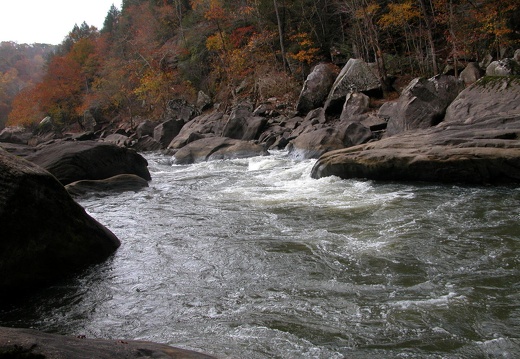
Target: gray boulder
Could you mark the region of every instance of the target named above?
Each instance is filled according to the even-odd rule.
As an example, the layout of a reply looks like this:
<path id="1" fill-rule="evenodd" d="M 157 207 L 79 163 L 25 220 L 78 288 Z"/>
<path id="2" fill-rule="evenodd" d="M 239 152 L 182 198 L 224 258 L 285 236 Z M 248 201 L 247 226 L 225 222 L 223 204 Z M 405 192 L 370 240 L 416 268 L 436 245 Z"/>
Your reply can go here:
<path id="1" fill-rule="evenodd" d="M 21 127 L 5 127 L 0 133 L 0 142 L 20 144 L 26 145 L 33 135 L 31 132 Z"/>
<path id="2" fill-rule="evenodd" d="M 132 140 L 127 136 L 122 134 L 114 133 L 105 137 L 103 140 L 105 142 L 114 144 L 120 147 L 130 147 L 132 144 Z"/>
<path id="3" fill-rule="evenodd" d="M 344 121 L 345 120 L 350 120 L 358 115 L 363 114 L 369 111 L 370 98 L 366 95 L 362 93 L 356 93 L 351 93 L 347 94 L 340 117 L 340 120 Z"/>
<path id="4" fill-rule="evenodd" d="M 174 155 L 174 160 L 176 164 L 189 164 L 207 161 L 218 160 L 244 158 L 259 156 L 265 156 L 269 154 L 262 145 L 259 145 L 252 142 L 221 137 L 208 137 L 192 142 L 178 150 Z"/>
<path id="5" fill-rule="evenodd" d="M 187 144 L 196 140 L 209 136 L 216 136 L 217 134 L 221 134 L 228 117 L 222 112 L 213 112 L 215 113 L 206 114 L 198 116 L 184 125 L 178 135 L 172 140 L 168 146 L 168 149 L 177 149 L 181 148 Z"/>
<path id="6" fill-rule="evenodd" d="M 153 137 L 155 128 L 158 124 L 154 122 L 149 120 L 144 120 L 137 126 L 135 131 L 138 138 L 144 137 L 145 136 L 149 136 Z"/>
<path id="7" fill-rule="evenodd" d="M 370 68 L 367 63 L 360 59 L 349 59 L 346 65 L 345 65 L 336 79 L 328 96 L 324 106 L 325 110 L 327 110 L 331 107 L 336 107 L 339 102 L 342 106 L 344 98 L 350 93 L 370 91 L 381 88 L 381 84 L 377 76 Z"/>
<path id="8" fill-rule="evenodd" d="M 45 146 L 25 158 L 30 161 L 44 168 L 50 172 L 64 185 L 80 180 L 89 179 L 95 180 L 108 178 L 120 174 L 134 174 L 139 176 L 146 180 L 150 180 L 151 177 L 147 167 L 148 163 L 143 157 L 133 150 L 106 143 L 102 143 L 91 141 L 87 141 L 75 142 L 69 141 L 67 142 L 59 142 Z"/>
<path id="9" fill-rule="evenodd" d="M 338 68 L 332 64 L 323 63 L 315 66 L 305 81 L 296 106 L 296 110 L 300 113 L 305 114 L 314 109 L 323 106 L 325 101 L 338 74 Z"/>
<path id="10" fill-rule="evenodd" d="M 480 68 L 479 64 L 475 62 L 470 62 L 459 75 L 459 79 L 464 82 L 465 85 L 470 85 L 474 83 L 480 79 L 484 74 L 484 71 Z"/>
<path id="11" fill-rule="evenodd" d="M 372 131 L 359 122 L 343 121 L 333 127 L 323 127 L 303 133 L 290 141 L 287 147 L 289 156 L 297 160 L 301 160 L 319 157 L 325 153 L 331 151 L 361 144 L 366 142 L 373 138 Z"/>
<path id="12" fill-rule="evenodd" d="M 175 359 L 211 359 L 215 357 L 193 351 L 150 342 L 118 339 L 107 340 L 101 339 L 91 339 L 79 337 L 72 337 L 45 333 L 30 329 L 4 328 L 0 327 L 0 353 L 3 358 L 13 358 L 42 359 L 46 358 L 59 359 L 136 359 L 140 358 Z"/>
<path id="13" fill-rule="evenodd" d="M 155 140 L 161 144 L 163 148 L 166 148 L 170 143 L 180 132 L 185 124 L 185 121 L 182 119 L 172 119 L 162 123 L 158 125 L 154 128 L 154 134 L 153 136 Z"/>
<path id="14" fill-rule="evenodd" d="M 520 75 L 520 63 L 515 60 L 511 58 L 507 58 L 505 59 L 491 62 L 486 69 L 486 76 L 505 76 Z"/>
<path id="15" fill-rule="evenodd" d="M 388 116 L 387 136 L 392 136 L 409 130 L 424 129 L 436 125 L 442 121 L 444 117 L 446 109 L 450 104 L 464 88 L 463 82 L 452 76 L 440 75 L 429 79 L 417 78 L 411 81 L 394 105 L 387 105 L 384 110 L 388 113 L 382 116 Z"/>
<path id="16" fill-rule="evenodd" d="M 2 226 L 0 240 L 0 287 L 0 302 L 10 300 L 18 295 L 32 292 L 37 287 L 49 284 L 72 273 L 83 269 L 90 265 L 104 260 L 114 252 L 120 244 L 119 240 L 108 230 L 87 214 L 70 196 L 60 182 L 48 172 L 39 166 L 10 154 L 0 148 L 0 222 Z"/>
<path id="17" fill-rule="evenodd" d="M 224 137 L 249 141 L 258 139 L 263 129 L 267 123 L 267 119 L 263 117 L 254 116 L 251 107 L 247 105 L 237 105 L 232 111 L 224 127 L 221 135 Z"/>
<path id="18" fill-rule="evenodd" d="M 462 91 L 446 110 L 446 114 L 444 120 L 444 124 L 449 125 L 454 122 L 462 122 L 468 124 L 481 122 L 486 119 L 498 115 L 512 115 L 520 113 L 520 79 L 508 77 L 484 77 L 474 84 Z"/>
<path id="19" fill-rule="evenodd" d="M 200 91 L 198 92 L 197 101 L 197 107 L 199 111 L 200 112 L 201 112 L 210 108 L 212 104 L 212 101 L 209 95 L 208 95 L 202 91 Z"/>
<path id="20" fill-rule="evenodd" d="M 161 143 L 157 141 L 152 137 L 148 136 L 142 136 L 132 143 L 131 148 L 139 152 L 157 151 L 161 149 L 163 147 Z"/>

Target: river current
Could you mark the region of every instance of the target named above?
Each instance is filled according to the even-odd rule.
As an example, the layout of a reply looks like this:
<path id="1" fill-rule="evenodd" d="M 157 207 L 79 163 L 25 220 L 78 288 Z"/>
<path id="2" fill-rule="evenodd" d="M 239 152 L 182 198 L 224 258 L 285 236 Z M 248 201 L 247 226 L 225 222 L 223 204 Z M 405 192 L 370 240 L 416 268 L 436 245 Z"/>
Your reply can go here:
<path id="1" fill-rule="evenodd" d="M 113 231 L 123 243 L 112 258 L 69 280 L 52 287 L 21 305 L 0 311 L 0 325 L 33 328 L 56 333 L 100 338 L 149 340 L 209 353 L 221 358 L 520 358 L 520 189 L 509 187 L 475 187 L 348 180 L 331 177 L 315 180 L 309 177 L 314 161 L 293 161 L 282 151 L 266 157 L 210 162 L 186 166 L 172 164 L 171 158 L 160 154 L 146 154 L 152 178 L 149 188 L 139 192 L 91 196 L 78 200 L 88 213 Z"/>

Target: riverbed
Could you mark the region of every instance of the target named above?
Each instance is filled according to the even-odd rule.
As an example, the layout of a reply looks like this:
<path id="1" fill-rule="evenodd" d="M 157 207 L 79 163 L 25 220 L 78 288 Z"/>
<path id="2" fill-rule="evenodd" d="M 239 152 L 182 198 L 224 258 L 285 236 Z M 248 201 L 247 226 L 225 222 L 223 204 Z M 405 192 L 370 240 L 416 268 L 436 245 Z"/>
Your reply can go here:
<path id="1" fill-rule="evenodd" d="M 0 312 L 0 325 L 34 328 L 50 332 L 99 338 L 148 340 L 209 353 L 221 358 L 520 358 L 520 189 L 513 187 L 482 187 L 420 183 L 389 183 L 361 180 L 343 180 L 336 177 L 310 179 L 310 172 L 315 160 L 294 161 L 283 151 L 265 157 L 200 163 L 186 166 L 175 165 L 170 157 L 158 153 L 146 155 L 153 180 L 144 191 L 94 195 L 78 199 L 86 211 L 116 234 L 123 244 L 111 259 L 48 289 L 28 301 Z"/>

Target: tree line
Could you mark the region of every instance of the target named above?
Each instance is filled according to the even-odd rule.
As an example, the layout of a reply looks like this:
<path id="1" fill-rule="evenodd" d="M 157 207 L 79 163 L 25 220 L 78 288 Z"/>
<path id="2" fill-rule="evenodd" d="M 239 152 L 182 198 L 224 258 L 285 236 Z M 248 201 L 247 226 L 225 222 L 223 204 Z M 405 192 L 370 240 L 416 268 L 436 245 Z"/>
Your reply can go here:
<path id="1" fill-rule="evenodd" d="M 520 44 L 520 10 L 516 0 L 232 0 L 124 0 L 120 9 L 112 5 L 100 30 L 85 23 L 75 26 L 45 61 L 45 71 L 40 79 L 27 80 L 12 93 L 13 74 L 11 68 L 0 68 L 0 98 L 7 100 L 0 104 L 0 115 L 5 117 L 8 110 L 8 125 L 32 126 L 48 115 L 59 125 L 80 124 L 86 110 L 92 112 L 96 118 L 131 120 L 137 115 L 159 120 L 169 100 L 175 98 L 194 102 L 200 90 L 225 106 L 245 98 L 257 102 L 276 97 L 289 103 L 295 100 L 302 83 L 314 64 L 323 61 L 331 61 L 340 65 L 353 56 L 374 64 L 384 88 L 391 89 L 392 79 L 399 75 L 428 76 L 439 74 L 448 62 L 456 64 L 466 61 L 481 61 L 487 54 L 499 59 L 508 55 Z M 10 96 L 4 95 L 6 87 L 11 89 Z"/>

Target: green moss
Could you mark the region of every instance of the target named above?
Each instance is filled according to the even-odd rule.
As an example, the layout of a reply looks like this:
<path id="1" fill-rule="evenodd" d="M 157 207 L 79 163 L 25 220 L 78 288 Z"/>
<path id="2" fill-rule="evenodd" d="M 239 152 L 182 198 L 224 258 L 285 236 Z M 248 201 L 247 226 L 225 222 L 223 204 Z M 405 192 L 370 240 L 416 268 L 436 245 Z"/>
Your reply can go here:
<path id="1" fill-rule="evenodd" d="M 485 76 L 479 79 L 475 84 L 476 88 L 477 87 L 488 89 L 492 89 L 498 86 L 505 88 L 507 88 L 514 84 L 520 85 L 520 76 L 516 75 L 512 76 Z"/>

